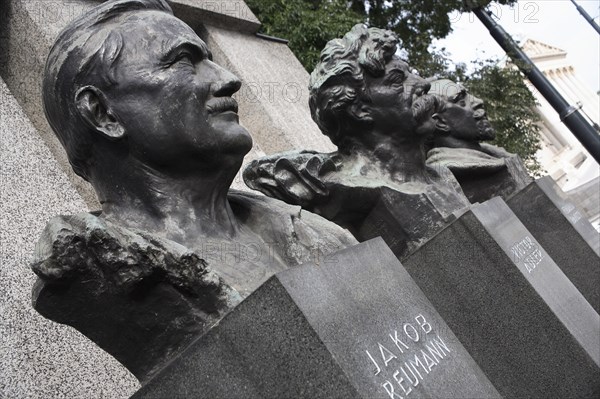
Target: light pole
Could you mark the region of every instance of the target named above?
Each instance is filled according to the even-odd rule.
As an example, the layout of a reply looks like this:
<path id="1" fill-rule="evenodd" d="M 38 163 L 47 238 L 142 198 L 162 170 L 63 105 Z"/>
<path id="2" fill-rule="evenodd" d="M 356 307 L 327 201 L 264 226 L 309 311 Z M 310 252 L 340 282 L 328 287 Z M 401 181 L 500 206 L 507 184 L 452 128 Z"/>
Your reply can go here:
<path id="1" fill-rule="evenodd" d="M 576 7 L 579 12 L 589 23 L 600 35 L 600 27 L 588 13 L 579 5 L 573 0 L 570 1 L 576 6 Z"/>
<path id="2" fill-rule="evenodd" d="M 504 50 L 515 61 L 515 63 L 521 71 L 531 82 L 542 95 L 559 114 L 561 120 L 596 161 L 600 165 L 600 136 L 596 130 L 588 122 L 579 111 L 577 107 L 570 105 L 552 85 L 545 76 L 533 63 L 507 32 L 491 17 L 491 13 L 487 11 L 476 1 L 465 1 L 466 6 L 472 11 L 487 28 L 492 36 Z"/>

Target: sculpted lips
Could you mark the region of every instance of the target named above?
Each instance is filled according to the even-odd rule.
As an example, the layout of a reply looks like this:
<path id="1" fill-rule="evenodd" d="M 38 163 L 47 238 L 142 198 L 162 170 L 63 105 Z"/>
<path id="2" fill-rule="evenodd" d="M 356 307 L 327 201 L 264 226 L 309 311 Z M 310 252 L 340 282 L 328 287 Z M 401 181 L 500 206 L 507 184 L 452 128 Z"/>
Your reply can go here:
<path id="1" fill-rule="evenodd" d="M 238 110 L 238 104 L 233 98 L 229 97 L 217 97 L 208 101 L 206 107 L 209 114 L 217 114 L 226 112 L 230 111 L 237 114 Z"/>

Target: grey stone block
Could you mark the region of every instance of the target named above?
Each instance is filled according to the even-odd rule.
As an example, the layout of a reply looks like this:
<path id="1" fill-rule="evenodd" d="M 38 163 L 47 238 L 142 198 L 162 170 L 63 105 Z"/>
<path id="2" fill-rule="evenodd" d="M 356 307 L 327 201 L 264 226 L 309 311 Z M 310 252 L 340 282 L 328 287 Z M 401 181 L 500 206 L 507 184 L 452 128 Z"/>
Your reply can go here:
<path id="1" fill-rule="evenodd" d="M 138 384 L 134 377 L 114 359 L 72 328 L 49 321 L 37 313 L 31 305 L 31 290 L 36 278 L 29 267 L 35 244 L 47 221 L 57 214 L 69 214 L 87 211 L 86 205 L 58 164 L 2 80 L 0 82 L 0 298 L 0 398 L 47 398 L 51 397 L 86 398 L 112 398 L 127 397 L 137 389 Z"/>
<path id="2" fill-rule="evenodd" d="M 42 104 L 41 85 L 46 58 L 55 38 L 68 22 L 97 4 L 96 2 L 84 0 L 11 0 L 0 2 L 0 53 L 2 57 L 0 64 L 0 75 L 27 116 L 34 126 L 62 170 L 77 190 L 90 209 L 99 209 L 99 205 L 93 190 L 89 184 L 73 172 L 62 146 L 52 131 L 45 117 Z"/>
<path id="3" fill-rule="evenodd" d="M 200 340 L 196 342 L 169 366 L 134 395 L 133 398 L 226 398 L 335 397 L 339 398 L 358 397 L 356 392 L 341 369 L 328 354 L 314 331 L 305 323 L 302 314 L 275 278 L 268 281 Z"/>
<path id="4" fill-rule="evenodd" d="M 598 254 L 600 245 L 600 234 L 592 226 L 584 215 L 565 195 L 551 178 L 547 176 L 530 184 L 506 202 L 510 208 L 548 253 L 565 274 L 594 308 L 596 312 L 600 312 L 600 258 Z"/>
<path id="5" fill-rule="evenodd" d="M 339 252 L 317 264 L 308 264 L 279 273 L 260 287 L 210 331 L 199 339 L 132 397 L 137 398 L 325 398 L 395 398 L 408 396 L 435 398 L 494 398 L 500 396 L 390 250 L 381 239 L 374 239 Z"/>
<path id="6" fill-rule="evenodd" d="M 409 272 L 484 372 L 503 396 L 515 398 L 567 398 L 596 397 L 600 392 L 600 346 L 600 317 L 500 198 L 495 198 L 469 211 L 423 246 L 403 262 Z"/>
<path id="7" fill-rule="evenodd" d="M 205 24 L 207 24 L 241 32 L 254 33 L 258 31 L 260 27 L 260 22 L 243 0 L 168 0 L 176 15 L 191 25 L 200 21 Z"/>

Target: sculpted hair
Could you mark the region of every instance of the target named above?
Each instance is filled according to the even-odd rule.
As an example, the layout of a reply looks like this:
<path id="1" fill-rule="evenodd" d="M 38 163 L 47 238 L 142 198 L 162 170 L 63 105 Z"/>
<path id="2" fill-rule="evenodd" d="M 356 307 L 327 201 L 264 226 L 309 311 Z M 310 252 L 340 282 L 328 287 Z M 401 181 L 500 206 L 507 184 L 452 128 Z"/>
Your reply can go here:
<path id="1" fill-rule="evenodd" d="M 365 90 L 364 77 L 364 71 L 375 77 L 383 76 L 386 64 L 390 61 L 397 49 L 398 39 L 394 33 L 390 31 L 376 28 L 368 28 L 364 25 L 358 23 L 341 39 L 336 39 L 329 41 L 321 53 L 319 62 L 310 76 L 309 89 L 309 105 L 312 117 L 323 133 L 329 137 L 333 143 L 339 146 L 344 140 L 343 136 L 348 117 L 352 118 L 350 123 L 358 121 L 365 115 L 361 115 L 358 102 L 359 94 Z"/>
<path id="2" fill-rule="evenodd" d="M 49 53 L 45 67 L 42 90 L 44 110 L 51 127 L 65 149 L 74 172 L 89 181 L 88 170 L 93 139 L 92 127 L 79 115 L 76 108 L 75 97 L 78 90 L 87 85 L 93 85 L 103 89 L 116 84 L 116 64 L 123 48 L 123 38 L 120 32 L 116 31 L 111 23 L 117 21 L 129 12 L 139 10 L 154 10 L 173 14 L 170 6 L 163 0 L 117 0 L 106 2 L 94 8 L 73 21 L 60 33 Z"/>
<path id="3" fill-rule="evenodd" d="M 420 97 L 414 102 L 412 107 L 413 117 L 417 123 L 417 124 L 421 124 L 431 117 L 432 114 L 437 113 L 443 113 L 446 109 L 446 103 L 444 98 L 438 95 L 434 94 L 427 94 Z"/>
<path id="4" fill-rule="evenodd" d="M 433 80 L 430 82 L 431 86 L 430 90 L 427 92 L 430 94 L 435 94 L 446 98 L 452 102 L 455 96 L 463 90 L 466 90 L 461 85 L 452 81 L 448 79 L 440 79 L 436 80 Z"/>

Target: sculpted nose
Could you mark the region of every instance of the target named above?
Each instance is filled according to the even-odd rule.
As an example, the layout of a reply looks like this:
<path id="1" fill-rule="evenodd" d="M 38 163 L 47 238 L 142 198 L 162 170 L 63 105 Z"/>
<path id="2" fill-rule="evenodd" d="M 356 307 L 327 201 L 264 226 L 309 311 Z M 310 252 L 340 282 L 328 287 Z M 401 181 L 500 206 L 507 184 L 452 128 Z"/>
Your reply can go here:
<path id="1" fill-rule="evenodd" d="M 470 97 L 471 105 L 473 109 L 478 109 L 483 108 L 484 102 L 483 104 L 483 100 L 477 97 L 471 95 Z"/>
<path id="2" fill-rule="evenodd" d="M 217 74 L 215 82 L 211 84 L 212 93 L 215 97 L 219 97 L 230 96 L 239 90 L 241 86 L 241 82 L 234 74 L 219 66 L 214 64 Z"/>
<path id="3" fill-rule="evenodd" d="M 431 87 L 431 84 L 426 80 L 414 74 L 410 74 L 407 80 L 407 84 L 411 90 L 411 92 L 418 96 L 425 94 L 427 94 Z"/>

